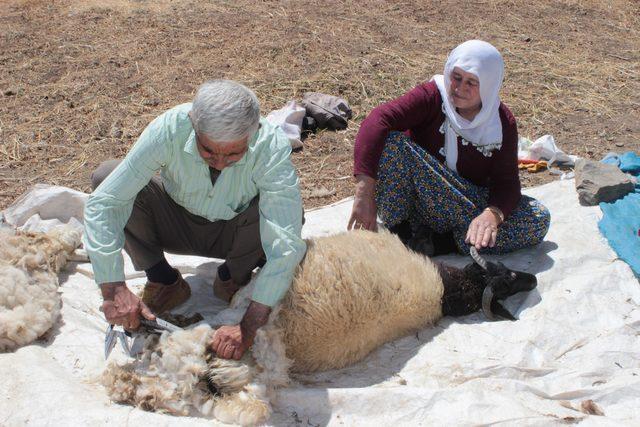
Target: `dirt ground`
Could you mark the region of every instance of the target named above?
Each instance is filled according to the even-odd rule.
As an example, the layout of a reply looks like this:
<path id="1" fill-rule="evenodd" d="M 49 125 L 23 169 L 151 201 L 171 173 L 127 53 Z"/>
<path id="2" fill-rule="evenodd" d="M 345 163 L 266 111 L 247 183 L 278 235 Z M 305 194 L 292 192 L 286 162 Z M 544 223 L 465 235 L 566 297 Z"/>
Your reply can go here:
<path id="1" fill-rule="evenodd" d="M 480 38 L 495 44 L 506 60 L 506 77 L 501 97 L 518 119 L 520 134 L 534 139 L 550 132 L 565 152 L 597 160 L 610 151 L 640 150 L 640 2 L 619 0 L 461 1 L 271 1 L 237 0 L 203 2 L 190 0 L 129 1 L 123 0 L 3 0 L 0 4 L 0 210 L 35 183 L 60 184 L 88 192 L 90 172 L 104 159 L 122 157 L 149 121 L 168 108 L 191 99 L 198 84 L 213 77 L 239 80 L 257 91 L 265 114 L 310 90 L 344 96 L 355 112 L 348 131 L 320 133 L 306 140 L 304 149 L 292 156 L 300 173 L 306 208 L 330 203 L 352 194 L 352 147 L 360 123 L 371 109 L 441 72 L 448 52 L 465 39 Z M 536 174 L 522 173 L 525 187 L 558 179 L 547 171 Z"/>

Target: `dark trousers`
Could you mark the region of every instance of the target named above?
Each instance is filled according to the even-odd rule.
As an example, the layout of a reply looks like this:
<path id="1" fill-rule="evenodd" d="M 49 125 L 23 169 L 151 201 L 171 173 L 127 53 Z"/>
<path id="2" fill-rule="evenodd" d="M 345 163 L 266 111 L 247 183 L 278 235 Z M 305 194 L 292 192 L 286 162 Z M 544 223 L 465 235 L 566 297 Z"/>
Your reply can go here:
<path id="1" fill-rule="evenodd" d="M 246 210 L 229 220 L 210 221 L 188 211 L 174 201 L 165 191 L 160 178 L 155 176 L 136 196 L 131 215 L 125 227 L 125 249 L 137 270 L 148 270 L 164 258 L 164 251 L 177 254 L 192 255 L 224 259 L 234 282 L 239 285 L 244 285 L 250 280 L 252 271 L 264 257 L 260 236 L 259 223 L 258 196 L 252 200 Z M 91 177 L 92 189 L 97 188 L 100 184 L 119 164 L 121 160 L 110 160 L 100 164 Z"/>

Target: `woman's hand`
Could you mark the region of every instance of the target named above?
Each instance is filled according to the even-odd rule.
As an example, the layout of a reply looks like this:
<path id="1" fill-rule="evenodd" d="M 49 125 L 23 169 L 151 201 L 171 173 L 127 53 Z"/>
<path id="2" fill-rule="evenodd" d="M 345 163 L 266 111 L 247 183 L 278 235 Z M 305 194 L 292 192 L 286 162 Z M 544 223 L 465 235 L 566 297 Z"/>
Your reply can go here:
<path id="1" fill-rule="evenodd" d="M 375 180 L 369 176 L 363 175 L 357 175 L 356 178 L 357 181 L 355 195 L 351 216 L 347 225 L 348 230 L 354 229 L 364 229 L 373 231 L 377 231 L 377 210 L 375 202 Z"/>
<path id="2" fill-rule="evenodd" d="M 104 301 L 101 308 L 107 321 L 111 324 L 116 325 L 121 325 L 127 330 L 134 330 L 138 328 L 140 324 L 140 315 L 148 320 L 155 320 L 155 316 L 141 299 L 129 290 L 124 282 L 103 283 L 100 286 Z"/>
<path id="3" fill-rule="evenodd" d="M 501 222 L 501 220 L 499 216 L 491 210 L 485 209 L 482 213 L 472 220 L 470 224 L 464 242 L 475 246 L 478 250 L 487 246 L 494 247 L 496 243 L 498 228 Z"/>

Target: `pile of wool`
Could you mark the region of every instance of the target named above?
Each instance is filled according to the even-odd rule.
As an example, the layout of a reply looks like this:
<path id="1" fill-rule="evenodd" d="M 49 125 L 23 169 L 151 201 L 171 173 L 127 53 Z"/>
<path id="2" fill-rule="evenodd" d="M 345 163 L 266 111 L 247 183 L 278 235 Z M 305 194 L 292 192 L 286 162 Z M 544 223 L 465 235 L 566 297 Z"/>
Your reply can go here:
<path id="1" fill-rule="evenodd" d="M 102 381 L 112 399 L 117 402 L 134 404 L 142 409 L 177 415 L 210 414 L 213 401 L 213 397 L 201 380 L 207 365 L 205 352 L 207 342 L 212 330 L 208 325 L 202 325 L 189 330 L 179 331 L 172 334 L 164 333 L 160 336 L 150 335 L 145 342 L 141 359 L 123 364 L 111 362 L 103 374 Z"/>
<path id="2" fill-rule="evenodd" d="M 22 346 L 29 344 L 45 334 L 56 322 L 60 314 L 61 300 L 57 290 L 58 286 L 57 274 L 80 244 L 81 233 L 73 227 L 56 227 L 46 233 L 22 232 L 4 228 L 0 230 L 0 351 L 12 351 Z"/>
<path id="3" fill-rule="evenodd" d="M 288 362 L 284 354 L 284 347 L 279 339 L 279 335 L 271 323 L 259 331 L 254 343 L 252 355 L 248 351 L 240 361 L 217 358 L 206 349 L 215 330 L 204 323 L 191 329 L 170 333 L 165 331 L 161 336 L 151 335 L 146 339 L 141 357 L 124 363 L 112 361 L 102 375 L 102 383 L 113 401 L 133 405 L 145 410 L 184 416 L 199 416 L 242 425 L 255 425 L 268 419 L 272 410 L 269 403 L 270 393 L 274 388 L 288 384 Z"/>

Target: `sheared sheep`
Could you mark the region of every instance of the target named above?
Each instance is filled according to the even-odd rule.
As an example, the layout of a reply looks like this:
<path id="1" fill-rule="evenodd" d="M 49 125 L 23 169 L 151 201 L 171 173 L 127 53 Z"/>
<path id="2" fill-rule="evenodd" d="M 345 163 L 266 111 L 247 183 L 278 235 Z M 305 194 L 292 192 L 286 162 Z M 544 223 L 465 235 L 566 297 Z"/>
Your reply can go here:
<path id="1" fill-rule="evenodd" d="M 199 414 L 213 416 L 222 421 L 246 425 L 264 422 L 271 413 L 269 394 L 277 387 L 285 386 L 289 380 L 288 372 L 309 372 L 340 368 L 358 361 L 382 344 L 434 324 L 444 315 L 464 315 L 482 309 L 491 317 L 494 310 L 506 317 L 511 316 L 497 301 L 521 291 L 533 289 L 536 285 L 535 275 L 509 270 L 501 264 L 488 263 L 472 251 L 476 263 L 461 269 L 435 264 L 421 255 L 407 250 L 397 237 L 387 232 L 356 231 L 309 240 L 307 253 L 297 271 L 291 288 L 278 309 L 273 312 L 267 325 L 259 330 L 251 354 L 238 361 L 220 359 L 207 354 L 204 347 L 214 331 L 206 325 L 187 331 L 163 334 L 159 341 L 149 337 L 145 357 L 124 366 L 111 365 L 105 374 L 104 382 L 110 395 L 115 401 L 133 403 L 144 408 L 179 414 Z M 167 381 L 150 392 L 147 383 L 157 383 Z M 188 379 L 181 373 L 186 369 L 189 373 Z M 191 348 L 190 340 L 198 344 Z"/>
<path id="2" fill-rule="evenodd" d="M 68 258 L 79 245 L 81 233 L 70 227 L 57 227 L 46 233 L 17 232 L 10 229 L 0 229 L 0 351 L 11 351 L 28 344 L 42 336 L 53 326 L 59 315 L 61 303 L 60 296 L 57 291 L 58 286 L 57 273 L 65 264 Z"/>

